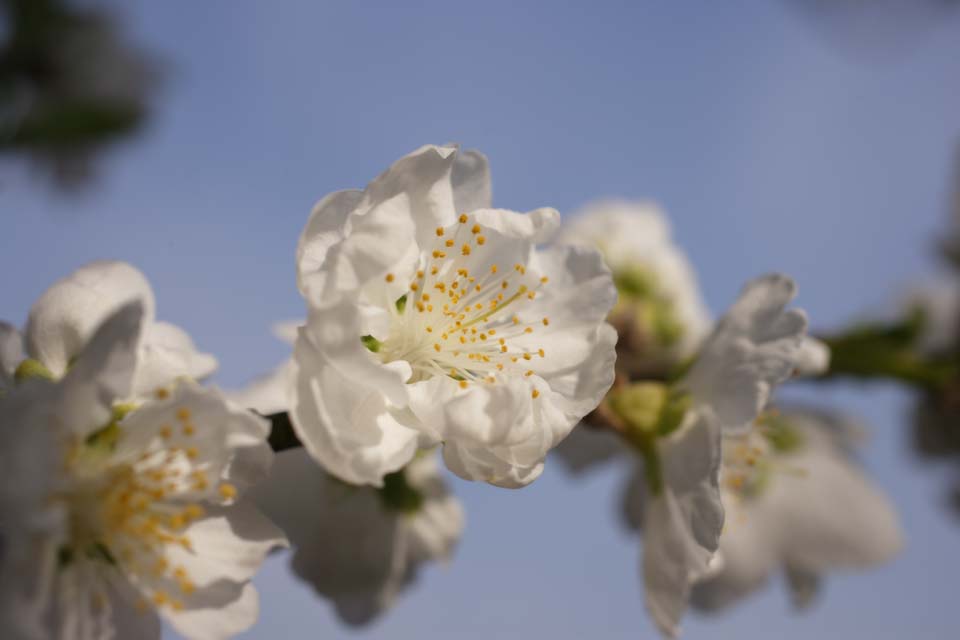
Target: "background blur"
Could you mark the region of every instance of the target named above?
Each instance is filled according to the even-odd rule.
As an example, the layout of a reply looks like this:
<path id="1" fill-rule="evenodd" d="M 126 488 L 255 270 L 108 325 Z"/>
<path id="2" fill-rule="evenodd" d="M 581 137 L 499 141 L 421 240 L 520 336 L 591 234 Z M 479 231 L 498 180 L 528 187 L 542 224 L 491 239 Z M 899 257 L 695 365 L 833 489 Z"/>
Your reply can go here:
<path id="1" fill-rule="evenodd" d="M 200 347 L 220 358 L 219 385 L 235 388 L 280 362 L 287 350 L 268 333 L 272 323 L 304 314 L 294 280 L 294 246 L 312 204 L 329 191 L 363 185 L 400 156 L 424 143 L 454 141 L 483 150 L 491 160 L 496 205 L 521 210 L 548 205 L 569 213 L 596 196 L 654 198 L 671 214 L 678 242 L 688 250 L 714 313 L 722 312 L 748 278 L 774 269 L 794 276 L 815 328 L 836 329 L 856 318 L 889 312 L 910 285 L 938 272 L 933 244 L 946 227 L 955 149 L 960 141 L 960 13 L 952 2 L 914 1 L 574 2 L 392 2 L 118 2 L 86 4 L 111 9 L 127 40 L 156 57 L 160 67 L 145 126 L 95 158 L 93 176 L 70 190 L 18 154 L 0 154 L 0 318 L 22 324 L 32 301 L 53 281 L 95 257 L 127 259 L 146 272 L 156 289 L 160 317 L 187 327 Z M 582 482 L 568 478 L 555 461 L 539 481 L 521 492 L 451 480 L 468 513 L 467 532 L 450 567 L 429 567 L 383 618 L 359 632 L 340 626 L 327 605 L 289 575 L 283 555 L 272 558 L 258 578 L 263 616 L 248 638 L 655 638 L 655 631 L 642 608 L 638 542 L 621 528 L 614 509 L 623 473 L 612 466 Z M 721 617 L 688 616 L 684 638 L 947 638 L 957 634 L 956 576 L 960 574 L 960 522 L 945 507 L 945 469 L 914 458 L 909 446 L 909 394 L 891 385 L 791 386 L 786 392 L 859 415 L 872 429 L 864 463 L 901 512 L 909 545 L 894 563 L 863 575 L 830 575 L 820 601 L 807 615 L 793 614 L 780 583 Z"/>

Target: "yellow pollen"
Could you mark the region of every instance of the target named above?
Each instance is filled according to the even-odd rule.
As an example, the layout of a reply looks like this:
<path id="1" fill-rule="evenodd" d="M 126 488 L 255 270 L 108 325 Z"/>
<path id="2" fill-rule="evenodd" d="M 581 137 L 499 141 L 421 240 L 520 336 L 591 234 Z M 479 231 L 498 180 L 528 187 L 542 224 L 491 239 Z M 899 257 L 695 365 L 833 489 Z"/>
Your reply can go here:
<path id="1" fill-rule="evenodd" d="M 519 324 L 520 320 L 519 320 L 518 316 L 513 316 L 512 320 L 513 324 Z"/>
<path id="2" fill-rule="evenodd" d="M 496 274 L 498 270 L 498 268 L 496 264 L 493 264 L 491 267 L 491 272 L 492 274 Z"/>
<path id="3" fill-rule="evenodd" d="M 465 380 L 460 380 L 459 383 L 460 388 L 465 389 L 468 387 L 468 382 Z"/>
<path id="4" fill-rule="evenodd" d="M 188 423 L 183 425 L 182 430 L 183 435 L 188 436 L 192 436 L 195 432 L 195 428 L 193 424 Z"/>
<path id="5" fill-rule="evenodd" d="M 496 366 L 496 367 L 499 371 L 503 371 L 504 367 L 503 364 L 499 363 Z"/>
<path id="6" fill-rule="evenodd" d="M 235 486 L 229 483 L 221 483 L 218 490 L 222 498 L 229 500 L 235 498 L 237 494 L 237 490 Z"/>
<path id="7" fill-rule="evenodd" d="M 447 239 L 445 242 L 445 246 L 449 248 L 450 247 L 454 246 L 455 243 L 453 239 Z"/>
<path id="8" fill-rule="evenodd" d="M 459 222 L 462 223 L 466 223 L 468 220 L 468 216 L 465 214 L 461 214 L 459 217 Z"/>
<path id="9" fill-rule="evenodd" d="M 481 235 L 478 235 L 476 239 L 478 245 L 482 245 L 481 246 L 485 244 L 485 237 Z"/>
<path id="10" fill-rule="evenodd" d="M 530 291 L 527 295 L 528 299 L 532 300 L 534 299 L 536 294 L 534 291 Z"/>
<path id="11" fill-rule="evenodd" d="M 478 234 L 481 230 L 481 229 L 480 225 L 476 224 L 472 227 L 471 232 L 474 234 Z"/>
<path id="12" fill-rule="evenodd" d="M 494 329 L 490 329 L 488 334 L 492 336 L 496 334 L 496 330 Z"/>
<path id="13" fill-rule="evenodd" d="M 545 358 L 545 352 L 543 348 L 540 348 L 538 351 L 538 355 L 543 358 L 544 356 Z"/>
<path id="14" fill-rule="evenodd" d="M 183 516 L 189 520 L 194 520 L 202 517 L 205 513 L 203 507 L 197 504 L 188 504 L 184 509 Z"/>
<path id="15" fill-rule="evenodd" d="M 540 282 L 544 284 L 546 284 L 549 280 L 550 279 L 546 276 L 544 276 L 540 278 Z"/>
<path id="16" fill-rule="evenodd" d="M 427 325 L 426 330 L 428 333 L 432 333 L 433 331 L 432 327 Z"/>
<path id="17" fill-rule="evenodd" d="M 156 398 L 161 400 L 165 399 L 169 397 L 169 391 L 166 389 L 161 387 L 156 389 L 155 394 Z"/>
<path id="18" fill-rule="evenodd" d="M 432 253 L 433 258 L 438 259 L 447 257 L 446 256 L 446 255 L 443 251 L 435 250 Z"/>
<path id="19" fill-rule="evenodd" d="M 488 376 L 486 379 L 487 382 L 492 384 L 496 381 L 494 377 L 492 376 Z"/>
<path id="20" fill-rule="evenodd" d="M 470 247 L 468 244 L 464 243 L 462 246 L 461 251 L 462 255 L 466 256 L 470 255 L 471 251 Z"/>
<path id="21" fill-rule="evenodd" d="M 438 267 L 434 266 L 431 269 L 431 275 L 436 275 L 438 272 Z"/>
<path id="22" fill-rule="evenodd" d="M 531 333 L 533 332 L 533 328 L 531 327 L 526 327 L 524 330 L 525 333 Z"/>
<path id="23" fill-rule="evenodd" d="M 162 438 L 167 439 L 172 438 L 172 428 L 168 425 L 164 425 L 160 428 L 159 432 Z"/>
<path id="24" fill-rule="evenodd" d="M 545 317 L 542 319 L 542 323 L 544 326 L 548 326 L 549 324 L 549 318 Z"/>
<path id="25" fill-rule="evenodd" d="M 441 227 L 437 227 L 436 230 L 436 234 L 438 237 L 442 237 L 444 234 L 444 229 Z"/>
<path id="26" fill-rule="evenodd" d="M 439 343 L 435 343 L 434 346 L 434 350 L 438 352 L 442 351 L 441 350 L 441 346 Z"/>
<path id="27" fill-rule="evenodd" d="M 480 335 L 480 339 L 482 340 L 486 340 L 487 339 L 487 335 L 485 333 L 481 333 Z"/>
<path id="28" fill-rule="evenodd" d="M 425 275 L 423 270 L 418 270 L 417 273 L 417 278 L 423 278 L 424 276 Z"/>
<path id="29" fill-rule="evenodd" d="M 430 295 L 427 293 L 423 293 L 422 296 L 422 300 L 429 302 L 430 300 Z"/>
<path id="30" fill-rule="evenodd" d="M 523 353 L 522 356 L 524 360 L 531 360 L 532 356 L 528 353 Z"/>
<path id="31" fill-rule="evenodd" d="M 509 285 L 508 284 L 508 280 L 507 282 L 506 280 L 501 283 L 501 288 L 503 289 L 507 289 Z"/>
<path id="32" fill-rule="evenodd" d="M 191 413 L 189 409 L 185 407 L 181 407 L 181 408 L 177 410 L 176 414 L 177 418 L 181 421 L 186 421 L 190 419 Z"/>
<path id="33" fill-rule="evenodd" d="M 197 458 L 199 454 L 197 447 L 186 447 L 185 453 L 188 458 L 192 460 Z"/>
<path id="34" fill-rule="evenodd" d="M 539 395 L 540 395 L 538 390 L 537 389 L 533 389 L 531 394 L 532 398 L 536 399 Z"/>
<path id="35" fill-rule="evenodd" d="M 501 351 L 502 353 L 506 353 L 508 350 L 507 346 L 505 345 L 501 345 Z"/>
<path id="36" fill-rule="evenodd" d="M 161 590 L 157 590 L 153 595 L 152 600 L 155 606 L 159 607 L 165 605 L 168 601 L 168 597 L 166 593 Z"/>
<path id="37" fill-rule="evenodd" d="M 418 301 L 416 304 L 418 311 L 423 312 L 424 312 L 425 308 L 425 306 L 422 302 Z"/>
<path id="38" fill-rule="evenodd" d="M 389 283 L 393 282 L 395 278 L 394 274 L 390 273 L 387 273 L 385 277 L 385 281 Z"/>

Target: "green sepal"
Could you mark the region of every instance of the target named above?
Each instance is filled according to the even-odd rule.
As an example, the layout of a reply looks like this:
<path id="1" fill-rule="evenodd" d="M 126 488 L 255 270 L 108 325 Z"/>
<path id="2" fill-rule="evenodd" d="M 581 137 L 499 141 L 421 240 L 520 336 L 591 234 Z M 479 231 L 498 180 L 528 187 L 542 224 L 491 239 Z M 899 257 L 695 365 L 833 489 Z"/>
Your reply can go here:
<path id="1" fill-rule="evenodd" d="M 361 337 L 361 341 L 366 348 L 371 352 L 376 353 L 380 350 L 382 343 L 371 335 L 366 335 Z"/>
<path id="2" fill-rule="evenodd" d="M 404 313 L 407 301 L 407 294 L 404 294 L 396 300 L 395 305 L 397 310 L 400 314 Z"/>
<path id="3" fill-rule="evenodd" d="M 14 373 L 14 378 L 17 383 L 30 379 L 34 379 L 38 378 L 52 381 L 56 378 L 51 371 L 37 359 L 29 358 L 22 361 L 17 367 Z"/>
<path id="4" fill-rule="evenodd" d="M 377 490 L 382 503 L 385 509 L 406 514 L 417 513 L 422 507 L 424 500 L 423 494 L 408 483 L 403 468 L 401 470 L 385 475 L 383 487 Z"/>

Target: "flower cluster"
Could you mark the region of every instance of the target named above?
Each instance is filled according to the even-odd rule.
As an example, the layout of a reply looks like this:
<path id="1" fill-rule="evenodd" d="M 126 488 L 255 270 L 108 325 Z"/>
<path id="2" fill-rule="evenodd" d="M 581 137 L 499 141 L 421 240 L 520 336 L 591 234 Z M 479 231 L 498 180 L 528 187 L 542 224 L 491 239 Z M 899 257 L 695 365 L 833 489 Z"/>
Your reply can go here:
<path id="1" fill-rule="evenodd" d="M 899 546 L 900 534 L 895 515 L 883 497 L 870 487 L 838 448 L 824 444 L 837 426 L 814 427 L 828 421 L 801 414 L 772 418 L 772 390 L 793 376 L 818 374 L 827 367 L 830 352 L 824 344 L 807 336 L 804 312 L 786 308 L 797 291 L 792 280 L 779 274 L 750 281 L 729 311 L 707 333 L 693 273 L 679 249 L 670 243 L 667 223 L 651 204 L 606 203 L 587 210 L 573 226 L 573 235 L 593 243 L 607 255 L 621 296 L 612 317 L 625 341 L 618 345 L 617 383 L 604 402 L 558 450 L 572 472 L 579 472 L 632 451 L 637 464 L 623 499 L 625 522 L 644 533 L 642 570 L 647 609 L 664 635 L 677 636 L 681 617 L 691 600 L 702 609 L 718 608 L 758 586 L 779 563 L 784 565 L 793 582 L 810 591 L 816 577 L 829 568 L 866 566 L 887 560 Z"/>
<path id="2" fill-rule="evenodd" d="M 124 262 L 92 262 L 52 286 L 33 306 L 23 332 L 0 322 L 0 623 L 13 638 L 159 638 L 161 619 L 189 639 L 228 638 L 255 623 L 258 599 L 250 581 L 270 549 L 292 545 L 291 568 L 349 624 L 365 624 L 390 607 L 424 564 L 449 559 L 464 530 L 464 510 L 448 489 L 442 467 L 464 479 L 517 489 L 537 480 L 552 449 L 576 472 L 629 452 L 636 464 L 624 501 L 626 520 L 643 534 L 642 572 L 648 611 L 663 633 L 675 636 L 687 605 L 717 609 L 754 589 L 782 565 L 799 603 L 807 603 L 822 573 L 833 568 L 869 566 L 889 558 L 901 544 L 897 521 L 890 506 L 849 460 L 849 430 L 818 413 L 772 407 L 774 388 L 792 377 L 824 371 L 828 347 L 806 336 L 806 315 L 789 306 L 797 290 L 791 278 L 776 274 L 751 280 L 726 314 L 713 323 L 699 294 L 692 266 L 671 240 L 668 222 L 654 205 L 608 202 L 590 208 L 562 227 L 558 212 L 547 207 L 524 213 L 492 207 L 488 162 L 482 154 L 449 146 L 425 146 L 400 159 L 361 190 L 337 191 L 321 199 L 310 214 L 297 248 L 297 283 L 307 306 L 305 319 L 277 331 L 293 345 L 289 360 L 244 390 L 226 395 L 201 383 L 217 369 L 214 357 L 199 352 L 185 330 L 156 320 L 153 294 L 143 274 Z"/>

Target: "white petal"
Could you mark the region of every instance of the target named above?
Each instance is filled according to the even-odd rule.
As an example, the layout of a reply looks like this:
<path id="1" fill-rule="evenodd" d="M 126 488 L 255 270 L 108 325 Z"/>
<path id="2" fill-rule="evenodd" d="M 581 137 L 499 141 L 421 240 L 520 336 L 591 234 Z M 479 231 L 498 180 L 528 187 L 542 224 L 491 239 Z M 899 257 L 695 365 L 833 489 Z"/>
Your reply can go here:
<path id="1" fill-rule="evenodd" d="M 725 502 L 728 506 L 727 521 L 720 539 L 719 557 L 723 560 L 720 569 L 712 573 L 694 587 L 691 600 L 694 607 L 707 611 L 719 610 L 733 604 L 765 584 L 770 574 L 778 568 L 780 561 L 777 534 L 765 527 L 765 514 L 757 512 L 748 505 L 739 505 L 735 496 L 727 494 Z"/>
<path id="2" fill-rule="evenodd" d="M 84 266 L 51 286 L 32 307 L 25 332 L 28 353 L 43 363 L 57 376 L 63 375 L 73 359 L 79 356 L 87 342 L 102 323 L 115 312 L 130 302 L 137 301 L 143 306 L 143 324 L 152 322 L 154 311 L 154 300 L 152 291 L 144 275 L 128 263 L 108 261 L 97 261 Z"/>
<path id="3" fill-rule="evenodd" d="M 824 373 L 828 370 L 830 361 L 830 349 L 824 342 L 809 336 L 805 336 L 802 342 L 797 361 L 796 375 L 803 376 L 815 376 Z"/>
<path id="4" fill-rule="evenodd" d="M 169 545 L 166 556 L 172 566 L 183 566 L 199 591 L 222 581 L 241 583 L 250 579 L 258 570 L 266 555 L 271 549 L 286 545 L 286 539 L 283 533 L 246 498 L 230 506 L 208 506 L 206 516 L 188 525 L 182 534 L 190 540 L 190 550 L 185 549 L 177 545 Z M 184 602 L 191 608 L 192 596 Z"/>
<path id="5" fill-rule="evenodd" d="M 254 490 L 253 497 L 269 516 L 282 526 L 289 536 L 294 553 L 291 563 L 296 574 L 311 585 L 319 594 L 332 600 L 341 619 L 354 625 L 366 623 L 387 607 L 401 587 L 406 570 L 406 539 L 398 515 L 385 509 L 378 493 L 373 488 L 347 485 L 330 477 L 302 451 L 281 452 L 275 471 L 265 483 Z"/>
<path id="6" fill-rule="evenodd" d="M 667 635 L 674 636 L 679 632 L 679 621 L 686 607 L 691 585 L 706 573 L 718 545 L 724 518 L 718 483 L 720 456 L 720 433 L 713 416 L 704 411 L 688 419 L 693 421 L 682 427 L 679 432 L 659 446 L 662 467 L 663 489 L 660 494 L 648 498 L 643 531 L 643 571 L 647 608 L 660 630 Z"/>
<path id="7" fill-rule="evenodd" d="M 749 427 L 768 401 L 773 387 L 787 379 L 797 367 L 807 323 L 804 312 L 795 309 L 785 310 L 786 306 L 796 293 L 793 280 L 781 275 L 771 275 L 749 282 L 740 297 L 718 324 L 712 335 L 707 339 L 685 382 L 698 401 L 710 404 L 726 431 L 742 431 Z"/>
<path id="8" fill-rule="evenodd" d="M 217 360 L 211 355 L 197 351 L 191 338 L 184 330 L 172 324 L 164 322 L 156 322 L 146 326 L 144 330 L 133 390 L 133 394 L 139 397 L 148 395 L 158 388 L 170 385 L 179 378 L 201 380 L 213 374 L 217 367 Z"/>
<path id="9" fill-rule="evenodd" d="M 540 208 L 526 213 L 520 213 L 503 209 L 483 209 L 472 212 L 476 222 L 507 237 L 527 240 L 536 244 L 547 241 L 555 234 L 560 224 L 560 214 L 553 208 Z"/>
<path id="10" fill-rule="evenodd" d="M 136 363 L 136 354 L 142 325 L 143 309 L 141 302 L 134 301 L 114 311 L 96 331 L 79 354 L 74 364 L 58 388 L 60 395 L 57 405 L 59 425 L 67 431 L 82 437 L 106 425 L 112 415 L 113 402 L 129 397 Z"/>
<path id="11" fill-rule="evenodd" d="M 307 451 L 329 471 L 347 482 L 380 486 L 383 475 L 403 467 L 416 453 L 418 433 L 400 422 L 393 414 L 382 391 L 375 386 L 366 386 L 362 381 L 349 379 L 340 374 L 313 345 L 311 341 L 301 335 L 295 348 L 295 358 L 298 368 L 297 379 L 292 391 L 290 416 L 296 432 Z M 408 370 L 399 374 L 410 376 Z"/>
<path id="12" fill-rule="evenodd" d="M 168 608 L 163 609 L 164 617 L 178 633 L 191 640 L 225 640 L 248 629 L 255 623 L 259 613 L 259 602 L 257 593 L 252 584 L 219 583 L 202 594 L 194 594 L 204 598 L 204 606 L 187 608 L 181 611 L 174 611 Z"/>
<path id="13" fill-rule="evenodd" d="M 452 170 L 451 181 L 453 189 L 456 212 L 470 212 L 491 207 L 492 197 L 491 182 L 487 158 L 477 150 L 467 150 L 457 153 Z"/>
<path id="14" fill-rule="evenodd" d="M 793 567 L 819 573 L 832 568 L 864 568 L 887 561 L 901 549 L 903 537 L 897 516 L 889 500 L 869 483 L 861 471 L 847 459 L 834 453 L 810 448 L 803 454 L 789 459 L 800 470 L 798 475 L 782 474 L 770 488 L 767 500 L 777 505 L 777 517 L 781 531 L 784 559 Z"/>
<path id="15" fill-rule="evenodd" d="M 24 358 L 23 339 L 18 330 L 10 324 L 0 321 L 0 393 L 11 387 L 13 383 L 13 375 L 18 365 Z"/>

